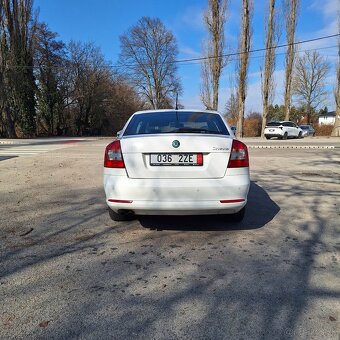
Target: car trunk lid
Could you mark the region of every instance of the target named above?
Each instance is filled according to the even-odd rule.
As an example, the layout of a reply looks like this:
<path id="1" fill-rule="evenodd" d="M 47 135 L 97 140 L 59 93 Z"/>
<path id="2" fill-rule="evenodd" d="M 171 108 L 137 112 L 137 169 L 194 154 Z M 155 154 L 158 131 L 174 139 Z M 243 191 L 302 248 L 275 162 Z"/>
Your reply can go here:
<path id="1" fill-rule="evenodd" d="M 161 135 L 156 135 L 130 136 L 120 139 L 122 152 L 127 173 L 130 178 L 220 178 L 224 176 L 227 168 L 233 140 L 230 136 L 220 135 L 196 134 L 166 134 Z M 200 166 L 186 165 L 188 166 L 163 166 L 150 164 L 150 154 L 203 154 L 203 164 Z M 178 141 L 179 147 L 173 147 L 178 143 L 173 141 Z"/>

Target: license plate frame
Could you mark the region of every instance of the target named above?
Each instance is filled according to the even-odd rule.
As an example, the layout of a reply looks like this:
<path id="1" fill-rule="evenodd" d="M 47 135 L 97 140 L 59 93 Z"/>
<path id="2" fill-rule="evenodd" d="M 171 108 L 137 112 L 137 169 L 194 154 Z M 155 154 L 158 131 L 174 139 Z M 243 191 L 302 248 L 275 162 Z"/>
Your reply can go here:
<path id="1" fill-rule="evenodd" d="M 149 162 L 150 166 L 203 166 L 203 153 L 165 153 L 159 152 L 161 153 L 151 153 Z"/>

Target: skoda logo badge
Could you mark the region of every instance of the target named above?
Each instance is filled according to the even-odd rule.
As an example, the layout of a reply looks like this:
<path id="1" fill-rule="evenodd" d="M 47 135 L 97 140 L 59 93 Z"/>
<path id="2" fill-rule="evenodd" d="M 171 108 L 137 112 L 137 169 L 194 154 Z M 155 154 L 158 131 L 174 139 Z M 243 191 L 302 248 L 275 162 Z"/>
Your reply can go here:
<path id="1" fill-rule="evenodd" d="M 180 142 L 178 140 L 174 140 L 172 143 L 172 145 L 174 148 L 178 148 L 180 146 Z"/>

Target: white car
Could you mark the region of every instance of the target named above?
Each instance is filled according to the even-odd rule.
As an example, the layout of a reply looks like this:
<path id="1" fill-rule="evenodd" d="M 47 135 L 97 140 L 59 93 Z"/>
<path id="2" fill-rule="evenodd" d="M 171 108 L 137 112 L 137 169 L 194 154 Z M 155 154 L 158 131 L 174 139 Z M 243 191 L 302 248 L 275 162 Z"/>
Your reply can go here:
<path id="1" fill-rule="evenodd" d="M 264 132 L 264 134 L 267 139 L 269 139 L 273 137 L 276 137 L 280 139 L 297 138 L 302 138 L 303 136 L 303 132 L 301 128 L 299 127 L 294 123 L 290 121 L 274 121 L 267 123 Z"/>
<path id="2" fill-rule="evenodd" d="M 234 138 L 230 128 L 219 113 L 214 111 L 182 110 L 154 110 L 137 112 L 133 114 L 119 134 L 119 138 L 111 143 L 106 147 L 104 160 L 104 187 L 106 195 L 106 200 L 111 218 L 116 221 L 128 220 L 135 215 L 186 215 L 231 214 L 232 221 L 241 221 L 244 215 L 250 183 L 248 150 L 246 145 Z"/>

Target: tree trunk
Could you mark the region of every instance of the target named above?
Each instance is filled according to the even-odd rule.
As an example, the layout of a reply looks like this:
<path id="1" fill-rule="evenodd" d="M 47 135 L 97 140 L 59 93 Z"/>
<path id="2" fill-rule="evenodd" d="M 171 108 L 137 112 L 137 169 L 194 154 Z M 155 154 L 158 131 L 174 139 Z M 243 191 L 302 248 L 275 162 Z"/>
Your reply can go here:
<path id="1" fill-rule="evenodd" d="M 242 26 L 241 37 L 241 43 L 240 45 L 241 51 L 239 69 L 239 75 L 238 98 L 238 110 L 237 133 L 237 137 L 239 138 L 243 137 L 243 124 L 244 118 L 245 104 L 247 81 L 247 75 L 249 60 L 250 41 L 251 37 L 250 26 L 250 22 L 252 2 L 251 0 L 243 0 Z"/>
<path id="2" fill-rule="evenodd" d="M 269 13 L 267 30 L 266 45 L 265 67 L 264 72 L 264 78 L 262 86 L 262 93 L 263 109 L 262 118 L 261 137 L 264 138 L 264 131 L 267 121 L 268 110 L 272 89 L 273 91 L 273 83 L 272 79 L 274 70 L 275 60 L 275 50 L 274 45 L 276 45 L 276 40 L 274 43 L 275 29 L 275 17 L 274 19 L 275 11 L 275 0 L 269 0 Z"/>
<path id="3" fill-rule="evenodd" d="M 11 116 L 10 108 L 9 107 L 5 107 L 5 111 L 7 123 L 6 126 L 7 134 L 9 138 L 17 138 L 17 136 L 15 128 L 15 124 Z"/>
<path id="4" fill-rule="evenodd" d="M 206 107 L 214 110 L 218 110 L 219 94 L 219 86 L 220 78 L 223 69 L 227 63 L 221 56 L 223 54 L 225 45 L 224 36 L 224 27 L 226 20 L 226 13 L 228 0 L 209 0 L 208 8 L 204 15 L 204 20 L 208 31 L 209 37 L 203 53 L 209 58 L 202 66 L 202 78 L 203 82 L 201 90 L 201 100 Z"/>
<path id="5" fill-rule="evenodd" d="M 285 120 L 289 120 L 291 103 L 292 74 L 293 70 L 295 51 L 294 41 L 295 39 L 295 31 L 297 20 L 297 15 L 299 0 L 286 0 L 285 4 L 288 11 L 285 13 L 286 23 L 286 29 L 287 41 L 288 45 L 286 59 L 285 82 L 284 107 L 285 105 Z"/>
<path id="6" fill-rule="evenodd" d="M 311 122 L 312 107 L 311 106 L 308 102 L 307 107 L 307 124 L 310 124 Z"/>
<path id="7" fill-rule="evenodd" d="M 338 60 L 337 79 L 337 88 L 335 93 L 336 111 L 335 121 L 331 136 L 335 136 L 340 137 L 340 39 L 339 37 L 338 46 Z M 339 30 L 340 32 L 340 16 L 338 19 L 338 24 Z"/>

